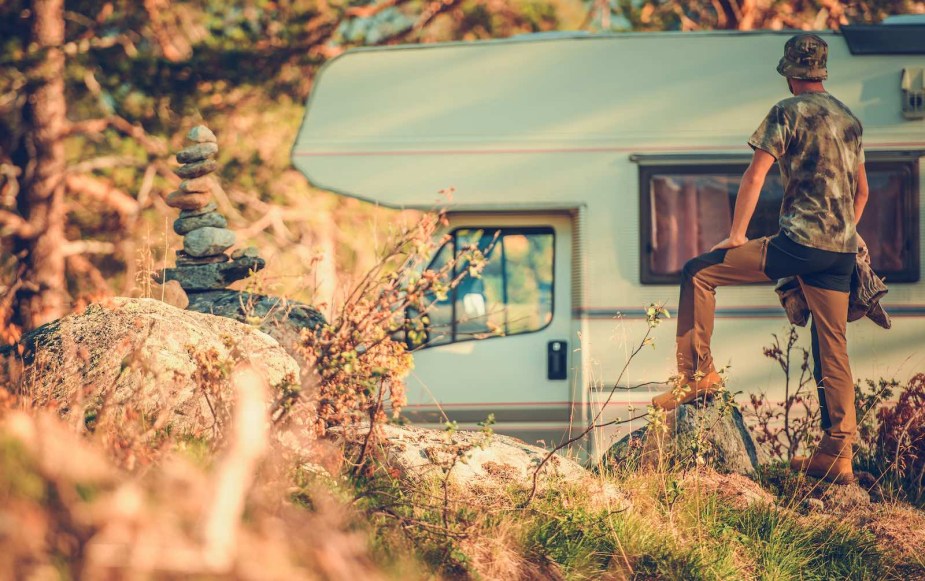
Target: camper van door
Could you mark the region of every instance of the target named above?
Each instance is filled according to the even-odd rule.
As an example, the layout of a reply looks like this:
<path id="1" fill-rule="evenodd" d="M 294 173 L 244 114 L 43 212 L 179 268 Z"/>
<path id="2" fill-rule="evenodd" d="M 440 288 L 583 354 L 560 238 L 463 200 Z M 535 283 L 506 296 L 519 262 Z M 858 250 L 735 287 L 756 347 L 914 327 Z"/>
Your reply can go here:
<path id="1" fill-rule="evenodd" d="M 456 253 L 475 246 L 487 253 L 488 263 L 479 277 L 465 277 L 446 300 L 438 301 L 429 315 L 429 343 L 414 353 L 415 369 L 408 381 L 408 404 L 403 415 L 418 424 L 437 426 L 455 420 L 461 428 L 475 428 L 492 413 L 496 419 L 495 431 L 520 437 L 531 443 L 556 444 L 567 433 L 572 416 L 576 374 L 572 367 L 573 350 L 577 347 L 571 313 L 571 266 L 572 226 L 570 214 L 470 214 L 450 216 L 452 240 L 438 252 L 433 268 Z M 463 262 L 456 266 L 461 271 L 467 265 Z"/>

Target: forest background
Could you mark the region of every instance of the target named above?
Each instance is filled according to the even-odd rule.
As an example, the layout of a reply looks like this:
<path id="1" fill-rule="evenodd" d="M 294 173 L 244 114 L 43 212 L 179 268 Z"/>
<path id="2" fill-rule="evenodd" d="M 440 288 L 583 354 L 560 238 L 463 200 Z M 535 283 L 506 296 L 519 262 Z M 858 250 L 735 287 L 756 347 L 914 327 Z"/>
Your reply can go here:
<path id="1" fill-rule="evenodd" d="M 218 205 L 243 246 L 256 245 L 268 262 L 263 291 L 328 306 L 342 287 L 376 261 L 374 240 L 393 223 L 395 212 L 312 188 L 290 165 L 290 153 L 316 73 L 325 61 L 354 46 L 489 39 L 554 30 L 633 31 L 728 29 L 836 29 L 847 23 L 876 23 L 889 14 L 925 13 L 925 3 L 911 0 L 884 0 L 844 3 L 834 0 L 697 0 L 682 3 L 657 0 L 259 0 L 123 1 L 2 0 L 0 8 L 0 342 L 11 343 L 26 331 L 108 295 L 130 295 L 145 287 L 151 270 L 171 263 L 181 239 L 169 229 L 174 213 L 163 200 L 176 186 L 173 158 L 189 128 L 203 122 L 217 133 L 220 148 Z"/>

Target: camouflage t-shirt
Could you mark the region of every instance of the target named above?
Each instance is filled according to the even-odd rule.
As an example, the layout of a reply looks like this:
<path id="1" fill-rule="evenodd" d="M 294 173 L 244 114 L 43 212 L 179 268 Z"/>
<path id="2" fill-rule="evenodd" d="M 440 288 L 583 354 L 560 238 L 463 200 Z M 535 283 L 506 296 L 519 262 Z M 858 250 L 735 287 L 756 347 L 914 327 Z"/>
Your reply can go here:
<path id="1" fill-rule="evenodd" d="M 765 119 L 747 142 L 754 148 L 763 150 L 776 157 L 781 172 L 784 194 L 780 217 L 780 228 L 795 242 L 811 247 L 836 252 L 857 252 L 854 206 L 859 166 L 864 160 L 861 123 L 844 104 L 826 92 L 811 92 L 785 99 L 774 105 Z"/>

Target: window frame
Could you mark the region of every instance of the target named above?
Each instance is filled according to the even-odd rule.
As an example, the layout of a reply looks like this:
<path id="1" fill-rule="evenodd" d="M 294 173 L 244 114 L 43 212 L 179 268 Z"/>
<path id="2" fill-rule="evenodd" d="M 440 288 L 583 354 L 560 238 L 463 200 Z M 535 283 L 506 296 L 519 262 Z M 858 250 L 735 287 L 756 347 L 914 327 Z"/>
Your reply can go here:
<path id="1" fill-rule="evenodd" d="M 520 332 L 514 334 L 494 335 L 483 337 L 477 337 L 457 338 L 457 319 L 458 285 L 453 287 L 448 296 L 451 306 L 451 321 L 448 336 L 449 340 L 435 344 L 430 343 L 430 332 L 426 332 L 429 339 L 417 348 L 420 349 L 433 348 L 461 343 L 527 335 L 544 331 L 552 325 L 556 313 L 557 261 L 557 234 L 555 229 L 552 225 L 538 226 L 492 226 L 469 225 L 456 227 L 447 234 L 452 237 L 435 252 L 433 258 L 429 261 L 425 270 L 430 270 L 446 244 L 452 244 L 453 248 L 452 255 L 454 259 L 457 255 L 457 233 L 461 231 L 483 230 L 500 232 L 498 239 L 502 243 L 500 261 L 504 283 L 502 291 L 505 298 L 504 306 L 507 306 L 507 288 L 506 257 L 502 239 L 506 235 L 517 235 L 548 234 L 552 236 L 552 282 L 550 292 L 550 315 L 548 320 L 544 325 L 533 330 Z M 451 275 L 451 280 L 455 279 L 458 273 L 455 268 L 459 265 L 455 263 Z M 509 314 L 505 311 L 505 328 Z"/>
<path id="2" fill-rule="evenodd" d="M 678 285 L 681 280 L 680 274 L 664 274 L 653 272 L 651 267 L 652 245 L 652 213 L 650 184 L 654 175 L 673 173 L 688 175 L 699 175 L 744 173 L 753 157 L 748 154 L 733 154 L 703 155 L 695 154 L 639 155 L 630 155 L 630 160 L 638 164 L 638 194 L 640 215 L 639 242 L 640 285 Z M 868 172 L 880 170 L 882 165 L 902 170 L 905 183 L 910 190 L 902 202 L 905 230 L 911 234 L 906 241 L 904 266 L 900 273 L 887 275 L 886 283 L 915 283 L 921 280 L 919 185 L 919 159 L 925 155 L 925 150 L 906 151 L 865 151 L 865 166 Z"/>

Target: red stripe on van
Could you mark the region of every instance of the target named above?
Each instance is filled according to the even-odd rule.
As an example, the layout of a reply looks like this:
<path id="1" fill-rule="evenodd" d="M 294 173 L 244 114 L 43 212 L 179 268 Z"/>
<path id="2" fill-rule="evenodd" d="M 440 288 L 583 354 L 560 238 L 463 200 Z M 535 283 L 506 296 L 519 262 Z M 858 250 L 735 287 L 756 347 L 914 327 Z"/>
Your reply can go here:
<path id="1" fill-rule="evenodd" d="M 723 151 L 743 149 L 741 144 L 717 146 L 706 145 L 692 146 L 644 146 L 622 147 L 589 147 L 557 148 L 505 148 L 483 149 L 385 150 L 377 151 L 312 151 L 304 150 L 293 152 L 293 156 L 304 157 L 324 157 L 339 156 L 346 157 L 369 156 L 445 155 L 519 154 L 590 153 L 670 152 L 715 151 Z M 865 148 L 920 147 L 925 147 L 925 142 L 889 142 L 885 143 L 869 144 Z"/>

